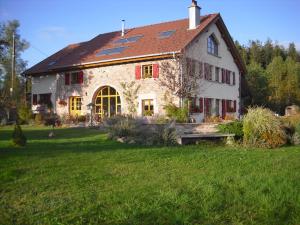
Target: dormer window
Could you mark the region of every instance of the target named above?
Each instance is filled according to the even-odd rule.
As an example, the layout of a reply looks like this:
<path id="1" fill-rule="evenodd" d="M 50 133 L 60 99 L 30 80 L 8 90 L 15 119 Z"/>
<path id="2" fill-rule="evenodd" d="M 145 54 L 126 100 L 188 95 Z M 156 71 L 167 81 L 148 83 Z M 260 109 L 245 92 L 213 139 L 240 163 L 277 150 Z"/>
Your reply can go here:
<path id="1" fill-rule="evenodd" d="M 218 42 L 214 35 L 212 33 L 212 35 L 208 37 L 207 44 L 207 49 L 208 53 L 213 55 L 218 56 Z"/>

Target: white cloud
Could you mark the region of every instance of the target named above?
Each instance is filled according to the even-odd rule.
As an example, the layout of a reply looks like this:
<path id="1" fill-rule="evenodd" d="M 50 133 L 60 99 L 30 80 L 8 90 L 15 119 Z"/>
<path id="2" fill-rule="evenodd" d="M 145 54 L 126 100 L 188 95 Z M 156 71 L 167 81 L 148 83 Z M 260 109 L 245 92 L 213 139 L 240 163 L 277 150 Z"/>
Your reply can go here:
<path id="1" fill-rule="evenodd" d="M 48 26 L 50 27 L 41 28 L 43 29 L 39 30 L 39 34 L 38 32 L 40 38 L 45 40 L 52 41 L 59 38 L 63 38 L 65 39 L 70 37 L 71 33 L 67 31 L 67 29 L 63 27 L 59 26 Z"/>

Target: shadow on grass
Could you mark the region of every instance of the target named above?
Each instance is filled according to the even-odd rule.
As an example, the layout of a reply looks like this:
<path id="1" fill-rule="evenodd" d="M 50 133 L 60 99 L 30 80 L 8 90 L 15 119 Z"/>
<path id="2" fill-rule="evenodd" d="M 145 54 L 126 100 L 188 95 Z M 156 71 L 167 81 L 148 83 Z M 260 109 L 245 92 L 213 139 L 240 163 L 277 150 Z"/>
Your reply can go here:
<path id="1" fill-rule="evenodd" d="M 23 128 L 23 131 L 28 140 L 49 140 L 49 133 L 54 130 L 55 138 L 56 139 L 66 139 L 83 138 L 81 137 L 88 138 L 100 134 L 100 131 L 96 130 L 97 129 L 83 128 L 57 128 L 53 129 L 49 127 L 42 127 L 39 129 L 37 128 L 33 129 Z M 10 140 L 12 136 L 13 129 L 7 129 L 3 130 L 0 130 L 1 136 L 0 135 L 0 140 Z"/>

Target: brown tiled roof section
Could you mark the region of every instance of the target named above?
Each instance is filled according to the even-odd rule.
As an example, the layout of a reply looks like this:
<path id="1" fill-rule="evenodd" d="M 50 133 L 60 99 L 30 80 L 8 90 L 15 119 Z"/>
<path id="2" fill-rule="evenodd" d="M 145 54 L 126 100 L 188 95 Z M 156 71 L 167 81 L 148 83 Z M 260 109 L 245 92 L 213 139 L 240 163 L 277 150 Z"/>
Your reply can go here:
<path id="1" fill-rule="evenodd" d="M 112 32 L 99 35 L 89 41 L 71 45 L 68 46 L 49 57 L 27 70 L 24 74 L 33 74 L 42 73 L 53 70 L 57 70 L 61 68 L 71 67 L 76 65 L 97 62 L 107 60 L 111 60 L 130 57 L 135 57 L 137 58 L 146 55 L 156 54 L 180 51 L 188 44 L 202 31 L 212 22 L 219 17 L 219 14 L 209 14 L 201 18 L 201 23 L 196 29 L 190 30 L 188 28 L 189 19 L 184 19 L 180 20 L 139 27 L 126 30 L 124 38 L 132 37 L 138 35 L 143 35 L 137 42 L 121 44 L 114 43 L 121 38 L 121 31 Z M 103 50 L 118 47 L 120 46 L 126 46 L 127 48 L 121 53 L 109 55 L 105 55 L 97 56 L 96 54 Z M 158 38 L 159 32 L 174 30 L 176 31 L 168 38 Z"/>

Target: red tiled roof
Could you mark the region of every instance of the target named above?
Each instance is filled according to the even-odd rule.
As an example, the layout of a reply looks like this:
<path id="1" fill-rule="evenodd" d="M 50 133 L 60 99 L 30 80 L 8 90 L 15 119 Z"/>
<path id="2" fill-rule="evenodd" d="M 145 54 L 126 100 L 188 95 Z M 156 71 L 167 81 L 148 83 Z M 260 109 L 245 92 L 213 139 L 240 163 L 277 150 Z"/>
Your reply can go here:
<path id="1" fill-rule="evenodd" d="M 189 43 L 211 23 L 221 16 L 218 14 L 209 14 L 209 15 L 201 17 L 201 23 L 195 30 L 188 30 L 188 19 L 184 19 L 180 20 L 139 27 L 126 30 L 124 38 L 134 37 L 132 36 L 142 35 L 142 37 L 136 42 L 121 44 L 114 43 L 121 38 L 121 31 L 112 32 L 99 35 L 89 41 L 70 45 L 66 47 L 32 67 L 24 72 L 25 75 L 31 75 L 61 70 L 65 68 L 72 68 L 82 64 L 94 63 L 104 61 L 109 61 L 126 58 L 138 58 L 142 56 L 175 52 L 180 51 L 186 47 Z M 117 54 L 96 56 L 97 54 L 103 50 L 117 47 L 126 46 L 127 48 L 122 52 Z M 176 30 L 169 38 L 159 38 L 159 32 L 168 31 L 170 30 Z"/>

